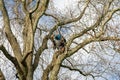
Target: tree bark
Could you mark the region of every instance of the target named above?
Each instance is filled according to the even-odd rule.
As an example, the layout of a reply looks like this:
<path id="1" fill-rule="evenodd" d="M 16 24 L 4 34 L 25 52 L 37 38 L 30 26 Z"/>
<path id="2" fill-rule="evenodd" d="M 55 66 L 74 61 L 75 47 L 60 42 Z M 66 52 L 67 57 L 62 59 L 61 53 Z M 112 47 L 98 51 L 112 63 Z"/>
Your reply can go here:
<path id="1" fill-rule="evenodd" d="M 88 7 L 89 7 L 90 0 L 86 0 L 85 5 L 82 11 L 78 16 L 78 17 L 66 20 L 60 21 L 57 22 L 50 31 L 43 39 L 42 45 L 39 47 L 40 48 L 36 51 L 34 61 L 33 60 L 33 54 L 34 48 L 33 50 L 34 44 L 34 37 L 36 30 L 36 28 L 38 24 L 39 18 L 41 18 L 44 14 L 47 8 L 49 1 L 50 0 L 37 0 L 35 8 L 31 9 L 33 10 L 28 10 L 27 7 L 33 0 L 21 0 L 23 12 L 25 16 L 24 17 L 24 21 L 23 38 L 24 43 L 23 48 L 23 53 L 20 47 L 20 45 L 17 40 L 11 29 L 10 21 L 8 12 L 5 6 L 4 1 L 5 0 L 0 0 L 0 9 L 2 13 L 4 23 L 4 27 L 7 40 L 8 40 L 12 48 L 14 55 L 14 57 L 10 55 L 3 45 L 1 47 L 0 45 L 0 50 L 2 50 L 3 54 L 13 63 L 18 73 L 19 79 L 20 80 L 33 80 L 33 75 L 35 70 L 38 66 L 39 62 L 39 58 L 42 53 L 46 48 L 47 50 L 47 43 L 50 38 L 50 37 L 55 30 L 60 26 L 75 22 L 79 21 L 83 16 L 84 15 L 87 8 Z M 108 4 L 104 6 L 104 12 L 98 16 L 98 18 L 94 24 L 89 27 L 87 27 L 80 32 L 73 34 L 68 40 L 66 45 L 67 49 L 70 48 L 69 50 L 67 51 L 66 49 L 64 53 L 61 53 L 58 51 L 54 53 L 53 58 L 51 62 L 43 72 L 42 80 L 58 80 L 57 76 L 59 72 L 59 70 L 64 59 L 65 59 L 68 57 L 69 57 L 75 53 L 86 45 L 93 42 L 100 41 L 105 41 L 109 40 L 120 41 L 120 38 L 114 37 L 101 37 L 102 33 L 105 33 L 98 31 L 98 36 L 94 36 L 94 35 L 89 38 L 78 44 L 73 48 L 71 48 L 70 47 L 74 40 L 82 36 L 88 32 L 91 31 L 96 28 L 100 27 L 101 29 L 101 31 L 104 31 L 104 27 L 106 23 L 110 20 L 115 12 L 120 11 L 120 8 L 109 10 L 110 7 L 113 0 L 110 0 Z M 1 70 L 0 71 L 0 80 L 5 80 L 4 76 Z M 51 16 L 50 14 L 49 16 Z M 57 20 L 59 20 L 58 18 Z"/>
<path id="2" fill-rule="evenodd" d="M 0 80 L 5 80 L 5 78 L 0 68 Z"/>

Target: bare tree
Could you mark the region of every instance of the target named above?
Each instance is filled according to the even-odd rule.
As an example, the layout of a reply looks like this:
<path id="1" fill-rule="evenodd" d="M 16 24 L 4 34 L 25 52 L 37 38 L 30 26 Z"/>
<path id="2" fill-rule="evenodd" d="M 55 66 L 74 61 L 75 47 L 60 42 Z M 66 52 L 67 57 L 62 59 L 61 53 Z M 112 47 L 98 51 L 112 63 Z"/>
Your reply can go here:
<path id="1" fill-rule="evenodd" d="M 46 63 L 45 67 L 42 63 L 41 65 L 43 69 L 43 71 L 41 71 L 42 75 L 41 80 L 58 80 L 58 75 L 60 72 L 60 68 L 66 68 L 72 71 L 78 71 L 81 75 L 86 76 L 90 75 L 94 79 L 100 75 L 102 74 L 94 75 L 92 73 L 97 74 L 97 69 L 94 73 L 95 68 L 91 68 L 91 71 L 87 72 L 84 72 L 84 68 L 83 70 L 76 68 L 75 64 L 72 63 L 69 58 L 80 50 L 82 49 L 89 54 L 89 50 L 90 51 L 96 55 L 103 60 L 97 52 L 97 48 L 93 47 L 96 45 L 89 45 L 91 46 L 91 50 L 85 48 L 85 46 L 91 43 L 96 43 L 100 42 L 102 46 L 102 42 L 104 43 L 104 47 L 99 48 L 99 46 L 95 46 L 100 49 L 105 47 L 105 45 L 104 41 L 110 42 L 111 41 L 116 41 L 114 42 L 120 41 L 119 28 L 120 26 L 118 26 L 118 34 L 117 31 L 117 27 L 113 25 L 115 28 L 111 30 L 110 28 L 113 28 L 111 23 L 114 23 L 111 21 L 115 18 L 112 16 L 116 15 L 120 17 L 119 13 L 120 9 L 119 2 L 118 0 L 88 0 L 84 1 L 81 0 L 77 2 L 77 10 L 72 10 L 69 8 L 65 8 L 69 11 L 66 11 L 65 16 L 62 16 L 62 13 L 57 14 L 53 13 L 55 12 L 53 8 L 54 8 L 52 0 L 14 0 L 14 2 L 13 11 L 15 12 L 10 14 L 15 14 L 14 19 L 11 19 L 10 15 L 8 12 L 6 0 L 0 0 L 0 11 L 1 9 L 4 25 L 4 31 L 6 38 L 8 41 L 11 47 L 11 51 L 13 51 L 13 55 L 10 54 L 12 53 L 8 51 L 4 45 L 0 45 L 0 49 L 6 57 L 8 59 L 13 63 L 15 68 L 16 68 L 19 78 L 19 80 L 33 80 L 33 76 L 37 67 L 39 66 L 39 62 L 41 62 Z M 66 39 L 67 41 L 64 52 L 59 51 L 59 50 L 54 52 L 51 62 L 49 63 L 45 62 L 48 61 L 40 57 L 44 54 L 45 54 L 45 50 L 49 49 L 48 45 L 48 41 L 51 40 L 51 35 L 60 27 L 61 29 L 64 28 L 67 30 L 71 30 L 71 31 Z M 54 22 L 54 23 L 49 29 L 44 25 L 40 24 L 39 21 L 44 16 L 51 17 Z M 18 32 L 20 31 L 13 31 L 12 28 L 14 24 L 19 24 L 20 27 L 21 25 L 22 33 Z M 19 39 L 16 35 L 15 32 L 17 32 L 22 36 L 22 42 L 23 46 L 21 48 L 21 43 L 19 43 Z M 42 40 L 38 41 L 37 45 L 35 44 L 37 30 L 39 30 L 40 34 L 41 35 L 37 36 L 38 40 L 42 37 Z M 65 65 L 64 61 L 68 61 L 71 66 L 67 65 Z M 45 37 L 41 36 L 42 32 L 46 32 Z M 13 20 L 17 23 L 12 24 L 12 20 Z M 90 64 L 86 64 L 88 68 L 89 66 L 90 68 Z M 101 62 L 103 61 L 99 62 L 99 64 L 105 64 Z M 67 80 L 67 76 L 63 79 Z M 113 31 L 113 35 L 109 35 L 110 33 L 112 34 Z M 101 71 L 101 73 L 106 71 L 104 70 L 105 71 Z M 118 24 L 120 24 L 119 21 Z M 90 12 L 91 9 L 91 14 Z M 36 46 L 38 47 L 37 49 Z"/>

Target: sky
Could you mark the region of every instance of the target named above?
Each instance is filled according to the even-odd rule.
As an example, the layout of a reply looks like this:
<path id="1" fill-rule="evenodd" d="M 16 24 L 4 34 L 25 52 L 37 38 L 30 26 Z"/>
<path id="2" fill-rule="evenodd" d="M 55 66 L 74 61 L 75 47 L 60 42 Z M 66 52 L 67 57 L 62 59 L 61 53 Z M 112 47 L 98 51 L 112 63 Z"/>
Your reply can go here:
<path id="1" fill-rule="evenodd" d="M 71 3 L 71 0 L 67 1 L 69 0 L 54 0 L 55 6 L 57 8 L 61 10 L 65 9 L 67 5 L 68 7 Z"/>
<path id="2" fill-rule="evenodd" d="M 72 7 L 76 1 L 79 1 L 77 0 L 54 0 L 55 6 L 56 8 L 62 11 L 63 10 L 67 8 L 65 7 L 69 7 L 67 6 Z"/>
<path id="3" fill-rule="evenodd" d="M 55 6 L 58 10 L 62 12 L 63 11 L 67 8 L 65 7 L 69 7 L 67 6 L 72 7 L 75 5 L 73 3 L 79 0 L 54 0 Z M 76 76 L 71 76 L 74 78 Z M 113 80 L 113 78 L 111 79 Z M 1 20 L 0 22 L 1 23 Z M 0 26 L 1 28 L 1 25 Z M 75 74 L 74 73 L 74 75 L 75 75 Z M 101 80 L 102 80 L 102 79 L 101 78 Z M 114 78 L 114 80 L 115 80 L 115 79 Z"/>

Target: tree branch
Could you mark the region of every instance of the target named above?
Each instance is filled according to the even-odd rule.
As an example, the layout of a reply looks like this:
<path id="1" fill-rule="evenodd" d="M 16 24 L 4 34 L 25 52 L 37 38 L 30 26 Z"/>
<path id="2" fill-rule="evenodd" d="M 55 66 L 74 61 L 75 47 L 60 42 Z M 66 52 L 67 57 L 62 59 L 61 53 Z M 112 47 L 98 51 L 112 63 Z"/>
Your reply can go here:
<path id="1" fill-rule="evenodd" d="M 15 37 L 12 32 L 10 28 L 10 23 L 7 11 L 5 7 L 4 1 L 2 0 L 0 0 L 1 7 L 0 5 L 2 12 L 3 18 L 5 29 L 5 33 L 8 40 L 9 41 L 14 53 L 14 54 L 18 61 L 20 61 L 22 58 L 21 50 L 16 38 Z"/>
<path id="2" fill-rule="evenodd" d="M 15 58 L 11 56 L 3 45 L 0 45 L 0 49 L 7 58 L 8 59 L 12 62 L 14 63 L 15 59 Z"/>
<path id="3" fill-rule="evenodd" d="M 57 59 L 55 63 L 57 65 L 54 65 L 53 70 L 51 72 L 50 79 L 53 80 L 51 79 L 56 79 L 55 75 L 56 76 L 57 75 L 59 68 L 60 62 L 61 64 L 63 60 L 67 57 L 71 56 L 72 55 L 80 49 L 86 45 L 92 42 L 101 41 L 114 40 L 119 41 L 120 39 L 115 37 L 102 37 L 98 36 L 100 37 L 94 37 L 86 39 L 85 41 L 79 44 L 77 44 L 79 45 L 74 48 L 70 50 L 65 54 L 61 54 L 58 59 Z M 95 28 L 99 25 L 100 25 L 100 24 L 103 19 L 103 25 L 101 26 L 104 26 L 111 18 L 113 14 L 117 11 L 119 10 L 117 9 L 113 10 L 109 15 L 111 16 L 106 18 L 106 16 L 103 17 L 103 15 L 99 16 L 99 17 L 96 23 L 92 25 L 92 26 L 85 29 L 81 32 L 77 34 L 73 35 L 73 37 L 69 39 L 66 46 L 69 47 L 71 43 L 72 43 L 74 39 L 83 35 L 88 31 L 89 31 Z M 53 28 L 53 32 L 55 28 L 56 29 L 57 28 L 59 24 L 57 25 Z"/>
<path id="4" fill-rule="evenodd" d="M 22 60 L 21 62 L 23 65 L 26 59 L 32 52 L 31 50 L 30 52 L 29 52 L 24 55 Z"/>
<path id="5" fill-rule="evenodd" d="M 22 8 L 25 14 L 28 14 L 29 13 L 26 6 L 27 4 L 26 5 L 26 0 L 21 0 L 22 6 Z"/>
<path id="6" fill-rule="evenodd" d="M 32 15 L 32 19 L 33 29 L 33 33 L 35 33 L 38 21 L 39 21 L 39 19 L 43 14 L 46 10 L 48 6 L 49 0 L 42 0 L 36 4 L 38 5 L 34 11 L 35 12 L 33 12 L 29 15 Z M 39 58 L 42 53 L 47 47 L 47 41 L 49 37 L 48 35 L 44 37 L 42 44 L 39 48 L 35 55 L 35 57 L 33 67 L 33 72 L 35 70 L 38 65 L 39 61 Z"/>
<path id="7" fill-rule="evenodd" d="M 98 20 L 91 26 L 85 29 L 79 33 L 75 34 L 74 33 L 68 41 L 67 44 L 68 48 L 69 47 L 73 41 L 75 39 L 83 35 L 89 31 L 94 29 L 94 28 L 98 27 L 98 24 L 99 26 L 101 22 L 101 28 L 103 28 L 107 22 L 111 19 L 114 13 L 120 10 L 120 8 L 116 8 L 118 9 L 115 9 L 107 13 L 106 16 L 103 17 L 103 15 L 99 16 Z M 98 35 L 95 37 L 100 37 L 100 36 L 103 32 L 103 31 Z"/>
<path id="8" fill-rule="evenodd" d="M 85 8 L 84 7 L 82 14 L 81 12 L 80 16 L 74 19 L 70 20 L 68 20 L 64 23 L 62 22 L 58 22 L 50 31 L 48 35 L 46 35 L 46 37 L 42 40 L 45 42 L 42 42 L 42 46 L 38 49 L 38 51 L 35 56 L 34 65 L 34 70 L 35 70 L 37 66 L 39 61 L 39 57 L 43 51 L 47 48 L 47 41 L 55 30 L 59 27 L 57 26 L 68 24 L 69 23 L 78 21 L 83 15 L 88 5 L 90 0 L 87 0 L 87 2 Z M 43 45 L 44 45 L 44 46 L 43 47 Z"/>
<path id="9" fill-rule="evenodd" d="M 116 37 L 103 37 L 95 38 L 91 37 L 93 38 L 89 38 L 85 40 L 77 46 L 69 50 L 66 57 L 68 57 L 72 55 L 80 49 L 88 44 L 93 42 L 106 41 L 110 40 L 113 41 L 120 41 L 120 38 Z"/>
<path id="10" fill-rule="evenodd" d="M 45 16 L 49 16 L 53 18 L 59 22 L 59 19 L 55 16 L 51 14 L 45 13 L 44 14 Z"/>
<path id="11" fill-rule="evenodd" d="M 46 36 L 45 37 L 43 40 L 42 44 L 39 48 L 35 55 L 34 63 L 33 65 L 33 69 L 34 71 L 37 67 L 39 62 L 39 58 L 42 53 L 46 48 L 47 50 L 47 45 L 48 35 Z"/>
<path id="12" fill-rule="evenodd" d="M 35 0 L 26 0 L 26 7 L 33 1 Z"/>
<path id="13" fill-rule="evenodd" d="M 38 1 L 39 2 L 35 5 L 37 5 L 35 9 L 33 10 L 31 14 L 32 16 L 33 30 L 35 33 L 37 25 L 37 24 L 39 20 L 39 18 L 43 15 L 47 8 L 49 4 L 49 0 L 40 0 L 40 2 Z"/>
<path id="14" fill-rule="evenodd" d="M 59 26 L 71 23 L 79 21 L 83 16 L 90 2 L 90 0 L 87 0 L 84 8 L 80 15 L 76 18 L 64 21 L 60 22 L 59 25 Z"/>
<path id="15" fill-rule="evenodd" d="M 0 45 L 0 50 L 2 51 L 6 58 L 10 60 L 15 66 L 19 73 L 23 75 L 23 73 L 16 58 L 11 56 L 3 45 Z"/>
<path id="16" fill-rule="evenodd" d="M 0 68 L 0 80 L 5 80 L 5 78 Z"/>
<path id="17" fill-rule="evenodd" d="M 29 11 L 31 14 L 35 12 L 38 8 L 40 3 L 40 0 L 37 0 L 37 2 L 34 8 Z"/>
<path id="18" fill-rule="evenodd" d="M 53 56 L 52 62 L 50 63 L 44 71 L 43 73 L 42 80 L 49 80 L 49 76 L 48 78 L 50 72 L 53 68 L 53 66 L 54 66 L 56 62 L 55 62 L 59 55 L 59 51 L 56 51 Z"/>
<path id="19" fill-rule="evenodd" d="M 72 71 L 76 71 L 83 75 L 84 76 L 88 76 L 89 75 L 93 77 L 94 79 L 94 76 L 92 74 L 88 73 L 84 73 L 78 69 L 70 67 L 71 66 L 61 65 L 61 67 L 66 68 Z"/>
<path id="20" fill-rule="evenodd" d="M 103 10 L 103 14 L 106 15 L 111 5 L 114 0 L 109 0 L 108 3 L 105 4 Z"/>

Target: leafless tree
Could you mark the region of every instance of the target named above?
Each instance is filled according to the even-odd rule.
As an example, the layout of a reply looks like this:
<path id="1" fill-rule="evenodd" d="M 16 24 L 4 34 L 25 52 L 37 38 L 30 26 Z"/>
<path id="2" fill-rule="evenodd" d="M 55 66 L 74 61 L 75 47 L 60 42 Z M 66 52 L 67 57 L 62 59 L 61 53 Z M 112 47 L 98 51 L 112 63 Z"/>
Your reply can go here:
<path id="1" fill-rule="evenodd" d="M 119 0 L 76 0 L 76 4 L 75 8 L 67 7 L 65 11 L 63 13 L 58 11 L 58 13 L 54 5 L 55 5 L 54 0 L 10 0 L 13 1 L 9 3 L 14 4 L 13 6 L 12 6 L 8 4 L 7 0 L 0 0 L 0 10 L 2 15 L 3 21 L 4 26 L 2 27 L 0 31 L 3 35 L 1 36 L 4 36 L 5 40 L 7 40 L 10 48 L 10 51 L 8 51 L 7 47 L 3 42 L 0 46 L 0 49 L 6 58 L 13 63 L 15 68 L 17 72 L 17 76 L 19 77 L 19 80 L 33 80 L 33 75 L 35 74 L 36 70 L 36 69 L 43 75 L 38 78 L 41 80 L 65 80 L 69 79 L 70 80 L 70 76 L 67 75 L 62 72 L 67 69 L 70 71 L 77 72 L 81 75 L 86 77 L 86 79 L 93 78 L 93 79 L 97 79 L 97 77 L 107 79 L 106 77 L 101 74 L 109 72 L 105 69 L 113 70 L 114 67 L 112 66 L 111 65 L 113 59 L 117 53 L 118 52 L 113 53 L 114 50 L 115 51 L 119 51 L 120 47 L 119 45 L 120 37 L 120 25 L 119 27 L 120 22 L 115 20 L 120 18 L 120 4 Z M 49 46 L 51 45 L 49 41 L 51 40 L 51 36 L 58 28 L 63 29 L 67 32 L 66 33 L 62 35 L 65 37 L 67 41 L 64 52 L 54 50 Z M 44 17 L 48 17 L 46 19 L 52 23 L 52 26 L 50 23 L 45 25 L 40 22 Z M 85 55 L 86 54 L 90 56 L 84 56 L 85 57 L 90 59 L 90 61 L 85 62 L 87 63 L 81 62 L 84 61 L 82 55 Z M 110 60 L 108 60 L 104 58 L 108 55 L 109 55 Z M 37 69 L 39 65 L 43 69 Z M 113 51 L 107 52 L 109 48 Z M 112 54 L 107 54 L 111 52 L 114 54 Z M 74 59 L 78 60 L 79 63 Z M 93 56 L 91 59 L 89 57 Z M 80 79 L 79 76 L 78 79 Z"/>

